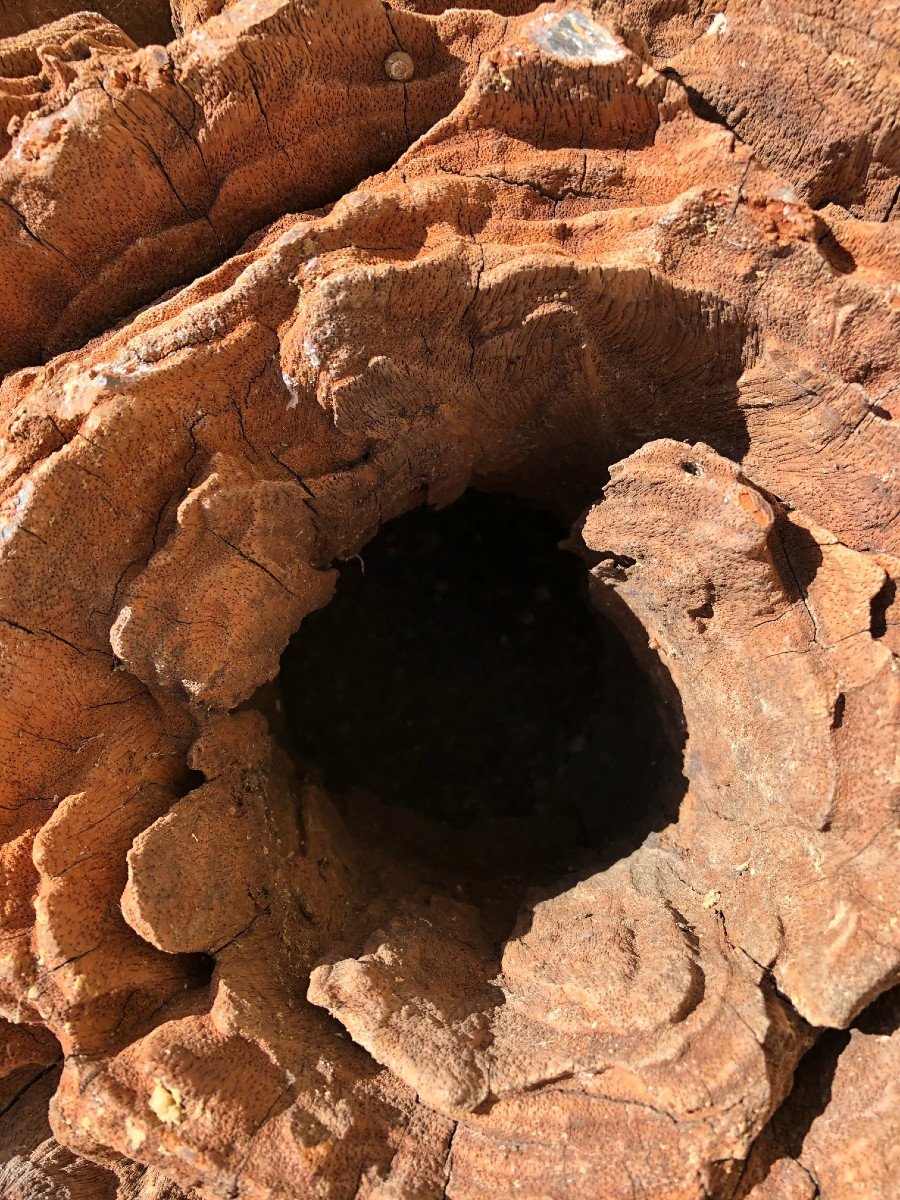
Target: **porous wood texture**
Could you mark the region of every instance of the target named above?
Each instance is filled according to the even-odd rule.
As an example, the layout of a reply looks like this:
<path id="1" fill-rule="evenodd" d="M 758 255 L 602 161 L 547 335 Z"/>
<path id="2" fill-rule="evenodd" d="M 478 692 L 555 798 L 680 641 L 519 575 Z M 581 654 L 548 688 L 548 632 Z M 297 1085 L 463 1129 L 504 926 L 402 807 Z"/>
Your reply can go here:
<path id="1" fill-rule="evenodd" d="M 897 9 L 867 0 L 503 3 L 481 10 L 375 0 L 243 0 L 174 4 L 174 41 L 139 46 L 138 10 L 123 3 L 92 16 L 32 5 L 41 27 L 0 42 L 0 428 L 0 1039 L 0 1193 L 3 1197 L 432 1200 L 703 1200 L 889 1197 L 897 1181 L 896 1006 L 881 997 L 898 981 L 900 443 Z M 683 792 L 674 818 L 635 849 L 517 900 L 518 915 L 457 888 L 446 841 L 426 824 L 334 795 L 296 771 L 266 695 L 290 635 L 334 592 L 335 563 L 356 555 L 387 521 L 420 504 L 449 505 L 471 486 L 525 496 L 566 517 L 597 610 L 619 627 L 654 684 L 675 745 L 684 745 Z M 393 79 L 384 64 L 396 52 L 412 58 L 412 79 Z"/>

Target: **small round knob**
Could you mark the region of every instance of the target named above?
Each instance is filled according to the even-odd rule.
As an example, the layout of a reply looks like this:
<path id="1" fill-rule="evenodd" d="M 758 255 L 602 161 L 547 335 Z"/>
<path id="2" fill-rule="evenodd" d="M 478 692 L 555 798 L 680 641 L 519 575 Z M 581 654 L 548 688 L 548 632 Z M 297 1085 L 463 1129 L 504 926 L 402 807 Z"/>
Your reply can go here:
<path id="1" fill-rule="evenodd" d="M 405 82 L 413 78 L 415 71 L 415 65 L 411 56 L 403 51 L 395 51 L 386 58 L 384 65 L 387 76 L 394 81 Z"/>

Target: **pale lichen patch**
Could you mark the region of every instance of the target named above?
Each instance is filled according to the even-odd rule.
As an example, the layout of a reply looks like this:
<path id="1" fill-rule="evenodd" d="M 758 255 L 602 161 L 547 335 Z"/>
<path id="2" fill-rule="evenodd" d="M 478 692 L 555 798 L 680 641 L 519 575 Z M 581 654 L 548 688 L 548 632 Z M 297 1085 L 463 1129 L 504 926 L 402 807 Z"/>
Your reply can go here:
<path id="1" fill-rule="evenodd" d="M 12 502 L 12 514 L 10 518 L 0 525 L 0 545 L 12 538 L 25 516 L 25 512 L 34 494 L 34 482 L 27 479 L 17 492 Z"/>
<path id="2" fill-rule="evenodd" d="M 290 374 L 283 372 L 282 378 L 290 397 L 287 406 L 288 410 L 296 407 L 300 397 L 300 388 L 298 382 Z"/>
<path id="3" fill-rule="evenodd" d="M 167 1124 L 178 1124 L 183 1121 L 185 1113 L 180 1090 L 176 1087 L 170 1087 L 157 1080 L 150 1095 L 149 1104 L 152 1110 L 161 1121 Z"/>
<path id="4" fill-rule="evenodd" d="M 619 62 L 629 54 L 628 49 L 607 29 L 582 13 L 568 13 L 561 15 L 551 13 L 537 19 L 530 27 L 531 36 L 536 46 L 546 54 L 565 61 L 587 61 L 600 65 Z"/>
<path id="5" fill-rule="evenodd" d="M 127 1117 L 125 1124 L 130 1148 L 134 1151 L 139 1150 L 146 1140 L 147 1136 L 146 1130 L 142 1127 L 132 1118 Z"/>

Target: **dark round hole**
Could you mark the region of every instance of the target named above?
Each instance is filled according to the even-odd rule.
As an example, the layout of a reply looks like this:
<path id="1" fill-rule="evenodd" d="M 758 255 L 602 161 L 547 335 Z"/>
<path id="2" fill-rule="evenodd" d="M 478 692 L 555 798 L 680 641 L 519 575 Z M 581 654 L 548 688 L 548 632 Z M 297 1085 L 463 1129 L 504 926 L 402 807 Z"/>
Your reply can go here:
<path id="1" fill-rule="evenodd" d="M 622 839 L 633 849 L 662 818 L 652 803 L 662 774 L 676 758 L 666 742 L 650 688 L 617 631 L 588 607 L 584 564 L 558 545 L 567 533 L 551 515 L 510 497 L 472 492 L 441 513 L 423 507 L 387 525 L 356 560 L 343 564 L 335 597 L 328 607 L 308 617 L 284 654 L 279 686 L 282 712 L 295 752 L 308 771 L 319 769 L 326 787 L 338 793 L 356 790 L 454 829 L 478 828 L 481 845 L 506 831 L 550 830 L 547 858 L 570 857 L 575 847 L 601 852 Z"/>

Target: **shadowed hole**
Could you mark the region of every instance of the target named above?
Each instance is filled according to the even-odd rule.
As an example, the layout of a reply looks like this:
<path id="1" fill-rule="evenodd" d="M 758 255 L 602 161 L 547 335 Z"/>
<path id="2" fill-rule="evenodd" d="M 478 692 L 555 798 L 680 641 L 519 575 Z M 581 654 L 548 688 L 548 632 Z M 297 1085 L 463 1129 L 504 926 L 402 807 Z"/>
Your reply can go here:
<path id="1" fill-rule="evenodd" d="M 469 832 L 475 858 L 465 864 L 481 875 L 501 870 L 510 855 L 534 883 L 629 852 L 670 819 L 660 783 L 680 776 L 680 757 L 666 741 L 649 682 L 635 664 L 621 635 L 587 606 L 587 575 L 580 560 L 558 547 L 567 532 L 551 515 L 510 497 L 471 492 L 442 513 L 421 508 L 387 525 L 363 551 L 360 559 L 343 564 L 334 601 L 306 619 L 283 656 L 279 695 L 296 756 L 334 793 L 367 793 L 373 799 L 448 829 L 448 838 Z"/>
<path id="2" fill-rule="evenodd" d="M 871 636 L 876 639 L 883 638 L 887 635 L 888 621 L 888 612 L 896 600 L 897 585 L 894 579 L 888 577 L 870 602 L 870 626 Z"/>

